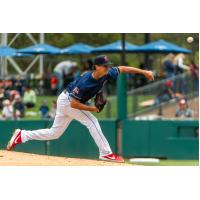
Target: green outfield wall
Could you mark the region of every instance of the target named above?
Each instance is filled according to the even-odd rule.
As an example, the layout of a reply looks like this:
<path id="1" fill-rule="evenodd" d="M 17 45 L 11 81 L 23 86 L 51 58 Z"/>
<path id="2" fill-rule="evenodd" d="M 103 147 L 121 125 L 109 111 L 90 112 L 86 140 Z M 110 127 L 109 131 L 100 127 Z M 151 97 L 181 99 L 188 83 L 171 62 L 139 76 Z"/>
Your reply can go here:
<path id="1" fill-rule="evenodd" d="M 122 155 L 125 157 L 157 157 L 175 159 L 199 159 L 199 140 L 198 135 L 199 121 L 181 121 L 169 120 L 162 121 L 164 120 L 152 121 L 144 121 L 124 120 L 122 124 L 123 129 L 122 130 Z"/>
<path id="2" fill-rule="evenodd" d="M 122 155 L 127 158 L 132 157 L 157 157 L 175 159 L 198 159 L 199 146 L 198 133 L 199 121 L 170 121 L 172 120 L 165 121 L 161 120 L 157 121 L 146 121 L 124 120 L 122 122 Z M 93 140 L 86 127 L 82 125 L 77 121 L 73 121 L 63 135 L 59 139 L 48 141 L 30 141 L 24 144 L 18 145 L 15 150 L 16 151 L 61 156 L 87 158 L 98 158 L 98 149 Z M 0 149 L 5 149 L 8 141 L 14 129 L 18 128 L 23 129 L 32 130 L 52 127 L 52 121 L 25 121 L 0 121 Z M 104 133 L 110 144 L 113 151 L 117 153 L 117 137 L 116 139 L 117 131 L 117 122 L 114 120 L 100 120 L 100 124 Z"/>

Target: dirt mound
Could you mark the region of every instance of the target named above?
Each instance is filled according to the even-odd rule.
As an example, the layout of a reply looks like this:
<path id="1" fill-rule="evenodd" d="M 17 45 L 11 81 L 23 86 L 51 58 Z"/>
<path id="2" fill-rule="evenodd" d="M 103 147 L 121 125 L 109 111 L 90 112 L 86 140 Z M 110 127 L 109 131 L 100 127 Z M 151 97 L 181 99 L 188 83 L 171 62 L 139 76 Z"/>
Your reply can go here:
<path id="1" fill-rule="evenodd" d="M 96 160 L 83 159 L 75 158 L 60 157 L 43 155 L 32 154 L 28 153 L 17 152 L 11 151 L 13 152 L 8 151 L 0 150 L 0 166 L 126 166 L 131 164 L 123 163 L 118 163 L 108 162 Z"/>

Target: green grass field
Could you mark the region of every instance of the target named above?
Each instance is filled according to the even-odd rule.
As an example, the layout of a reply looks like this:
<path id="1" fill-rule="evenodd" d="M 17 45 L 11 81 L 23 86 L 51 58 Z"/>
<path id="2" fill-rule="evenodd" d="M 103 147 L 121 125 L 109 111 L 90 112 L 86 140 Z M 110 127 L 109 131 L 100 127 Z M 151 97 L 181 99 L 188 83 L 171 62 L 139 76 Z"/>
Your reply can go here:
<path id="1" fill-rule="evenodd" d="M 199 166 L 199 161 L 197 160 L 160 160 L 160 162 L 158 163 L 134 163 L 128 162 L 130 161 L 126 159 L 126 162 L 132 164 L 142 165 L 149 166 Z"/>

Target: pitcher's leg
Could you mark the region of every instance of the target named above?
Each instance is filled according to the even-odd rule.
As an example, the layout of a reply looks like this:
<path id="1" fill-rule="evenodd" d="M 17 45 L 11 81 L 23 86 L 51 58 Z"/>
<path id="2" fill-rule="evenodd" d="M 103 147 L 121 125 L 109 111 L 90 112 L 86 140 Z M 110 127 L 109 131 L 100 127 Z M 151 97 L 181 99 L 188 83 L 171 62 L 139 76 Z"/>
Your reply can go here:
<path id="1" fill-rule="evenodd" d="M 24 130 L 16 129 L 13 134 L 7 145 L 7 150 L 11 150 L 18 144 L 23 143 L 29 140 L 49 140 L 56 139 L 62 135 L 65 130 L 72 120 L 72 118 L 71 117 L 67 115 L 67 111 L 66 107 L 67 107 L 66 95 L 63 94 L 65 93 L 61 93 L 58 98 L 57 103 L 57 109 L 55 119 L 53 124 L 51 128 L 35 130 L 32 131 L 28 130 Z"/>
<path id="2" fill-rule="evenodd" d="M 90 133 L 99 149 L 100 155 L 102 156 L 107 155 L 112 153 L 112 151 L 109 144 L 107 140 L 103 134 L 98 121 L 95 116 L 90 113 L 91 112 L 79 110 L 71 108 L 70 116 L 80 122 L 87 127 Z"/>
<path id="3" fill-rule="evenodd" d="M 33 130 L 31 131 L 27 130 L 23 130 L 21 131 L 21 135 L 22 141 L 23 143 L 29 140 L 51 140 L 59 138 L 64 132 L 65 130 L 72 120 L 71 118 L 67 116 L 60 112 L 57 112 L 56 115 L 55 119 L 51 128 L 45 129 Z"/>
<path id="4" fill-rule="evenodd" d="M 109 145 L 101 130 L 99 123 L 95 116 L 90 113 L 91 112 L 85 111 L 81 111 L 82 115 L 82 119 L 79 121 L 84 124 L 88 127 L 88 128 L 92 136 L 96 143 L 99 148 L 100 154 L 99 159 L 102 160 L 116 162 L 120 162 L 120 163 L 124 162 L 123 158 L 117 155 L 113 154 Z M 83 117 L 85 116 L 86 118 Z"/>

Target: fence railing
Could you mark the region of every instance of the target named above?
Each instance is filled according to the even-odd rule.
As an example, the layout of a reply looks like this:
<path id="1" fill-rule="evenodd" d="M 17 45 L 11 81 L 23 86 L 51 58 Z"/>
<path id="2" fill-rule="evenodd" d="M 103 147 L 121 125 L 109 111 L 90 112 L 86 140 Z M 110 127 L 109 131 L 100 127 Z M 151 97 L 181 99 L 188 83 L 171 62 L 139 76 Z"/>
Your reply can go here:
<path id="1" fill-rule="evenodd" d="M 164 79 L 129 91 L 127 93 L 127 107 L 128 117 L 132 118 L 142 113 L 153 110 L 157 108 L 162 108 L 165 104 L 169 104 L 171 102 L 175 102 L 177 98 L 182 96 L 188 99 L 198 96 L 198 87 L 199 81 L 189 72 L 185 72 L 187 73 L 180 74 L 169 79 Z M 105 108 L 102 113 L 98 114 L 98 117 L 103 118 L 116 118 L 117 114 L 117 98 L 114 94 L 114 96 L 108 96 L 108 102 Z M 170 95 L 168 90 L 172 91 L 172 95 Z"/>
<path id="2" fill-rule="evenodd" d="M 154 109 L 162 106 L 171 102 L 175 102 L 178 98 L 184 97 L 188 99 L 190 99 L 196 96 L 198 96 L 198 80 L 194 78 L 194 76 L 189 72 L 185 72 L 187 73 L 180 74 L 169 79 L 164 79 L 148 85 L 127 92 L 128 99 L 129 99 L 127 103 L 128 109 L 128 115 L 129 117 L 133 117 L 137 115 Z"/>

